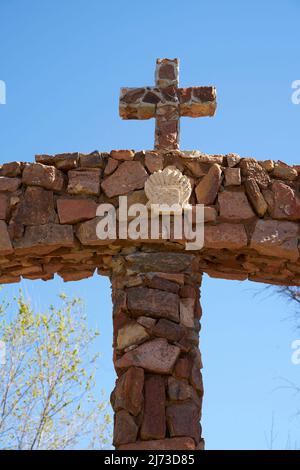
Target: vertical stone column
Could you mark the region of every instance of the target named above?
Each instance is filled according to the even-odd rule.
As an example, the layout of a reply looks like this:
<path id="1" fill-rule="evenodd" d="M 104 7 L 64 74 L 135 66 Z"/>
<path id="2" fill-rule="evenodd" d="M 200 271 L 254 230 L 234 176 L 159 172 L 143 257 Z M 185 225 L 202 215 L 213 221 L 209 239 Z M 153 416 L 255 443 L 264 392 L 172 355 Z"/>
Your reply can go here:
<path id="1" fill-rule="evenodd" d="M 203 391 L 201 371 L 201 357 L 198 349 L 201 311 L 199 299 L 200 295 L 201 274 L 197 273 L 196 258 L 192 255 L 179 253 L 155 252 L 151 253 L 137 252 L 126 256 L 115 257 L 111 277 L 112 289 L 114 337 L 114 364 L 118 377 L 115 388 L 111 396 L 111 402 L 115 412 L 114 427 L 114 446 L 120 450 L 198 450 L 204 447 L 200 424 Z"/>

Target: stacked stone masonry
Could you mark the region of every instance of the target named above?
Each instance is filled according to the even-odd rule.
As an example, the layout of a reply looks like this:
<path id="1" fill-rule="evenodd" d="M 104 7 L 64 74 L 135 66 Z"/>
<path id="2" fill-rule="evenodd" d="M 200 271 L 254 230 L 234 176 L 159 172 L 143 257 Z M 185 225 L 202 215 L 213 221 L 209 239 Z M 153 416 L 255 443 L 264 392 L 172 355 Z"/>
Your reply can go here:
<path id="1" fill-rule="evenodd" d="M 113 204 L 118 209 L 118 195 L 128 195 L 128 205 L 136 202 L 147 203 L 143 185 L 151 173 L 167 167 L 176 167 L 190 178 L 193 189 L 189 204 L 205 203 L 205 244 L 202 250 L 193 252 L 197 260 L 199 273 L 204 272 L 213 277 L 242 280 L 246 279 L 275 284 L 300 285 L 299 240 L 300 200 L 299 191 L 300 167 L 270 160 L 258 161 L 252 158 L 240 158 L 237 154 L 221 155 L 208 155 L 195 151 L 149 151 L 115 150 L 108 153 L 42 155 L 36 156 L 36 163 L 26 163 L 14 162 L 3 164 L 0 171 L 0 283 L 18 282 L 20 278 L 49 280 L 56 273 L 66 281 L 77 280 L 92 276 L 96 269 L 100 274 L 111 275 L 113 261 L 117 256 L 131 252 L 151 252 L 164 251 L 176 253 L 185 253 L 185 241 L 172 238 L 165 240 L 99 240 L 96 235 L 96 225 L 99 219 L 96 215 L 97 205 L 105 202 Z"/>
<path id="2" fill-rule="evenodd" d="M 57 274 L 67 281 L 85 279 L 97 272 L 110 277 L 112 285 L 114 335 L 114 364 L 118 376 L 111 400 L 115 412 L 114 445 L 121 450 L 199 450 L 205 448 L 200 425 L 203 390 L 201 372 L 202 365 L 198 344 L 201 312 L 199 294 L 202 273 L 225 279 L 249 280 L 274 284 L 300 285 L 299 238 L 300 203 L 300 167 L 270 160 L 260 161 L 235 155 L 207 155 L 197 151 L 150 151 L 114 150 L 109 153 L 38 155 L 35 163 L 4 163 L 0 169 L 0 283 L 18 282 L 21 278 L 50 280 Z M 101 218 L 96 216 L 97 207 L 103 203 L 113 204 L 118 215 L 119 195 L 127 196 L 128 205 L 147 202 L 144 186 L 150 175 L 167 167 L 176 168 L 189 178 L 193 190 L 188 204 L 204 203 L 205 226 L 204 247 L 200 250 L 186 251 L 186 240 L 170 236 L 167 240 L 160 238 L 100 240 L 96 234 L 96 227 Z"/>
<path id="3" fill-rule="evenodd" d="M 199 299 L 199 291 L 201 276 L 198 272 L 196 257 L 192 255 L 166 253 L 146 253 L 142 256 L 135 254 L 117 257 L 117 266 L 111 278 L 112 284 L 114 339 L 114 362 L 118 377 L 111 399 L 112 405 L 115 412 L 114 435 L 114 445 L 120 450 L 148 449 L 171 450 L 179 449 L 186 450 L 202 449 L 204 445 L 200 424 L 203 389 L 201 371 L 201 358 L 198 346 L 199 321 L 201 314 Z"/>

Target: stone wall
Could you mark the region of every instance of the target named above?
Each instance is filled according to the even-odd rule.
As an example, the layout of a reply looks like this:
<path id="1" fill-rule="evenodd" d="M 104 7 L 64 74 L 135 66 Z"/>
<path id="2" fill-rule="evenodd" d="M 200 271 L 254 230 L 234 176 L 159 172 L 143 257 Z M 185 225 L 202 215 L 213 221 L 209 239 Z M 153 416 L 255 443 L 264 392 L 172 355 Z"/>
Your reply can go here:
<path id="1" fill-rule="evenodd" d="M 188 254 L 164 253 L 155 253 L 133 254 L 126 256 L 118 256 L 112 277 L 113 320 L 114 328 L 114 362 L 118 377 L 111 399 L 112 405 L 115 412 L 114 445 L 120 450 L 138 449 L 151 450 L 188 450 L 203 449 L 204 443 L 201 434 L 200 422 L 203 391 L 202 378 L 200 370 L 202 366 L 200 353 L 198 347 L 199 320 L 201 316 L 201 310 L 199 302 L 199 289 L 201 281 L 196 257 Z"/>
<path id="2" fill-rule="evenodd" d="M 150 174 L 167 166 L 175 166 L 190 178 L 193 188 L 190 204 L 205 203 L 205 247 L 197 253 L 199 272 L 205 272 L 214 277 L 294 285 L 300 285 L 300 268 L 298 247 L 300 211 L 299 184 L 299 166 L 289 166 L 282 162 L 258 161 L 252 158 L 240 158 L 237 154 L 221 155 L 206 155 L 197 151 L 185 152 L 114 150 L 109 153 L 38 155 L 35 163 L 14 162 L 3 164 L 0 171 L 0 283 L 17 282 L 22 278 L 50 280 L 56 272 L 66 281 L 90 277 L 97 268 L 99 274 L 110 275 L 114 256 L 130 249 L 140 252 L 161 251 L 184 252 L 185 240 L 99 240 L 96 236 L 96 208 L 99 203 L 109 202 L 118 207 L 118 195 L 128 195 L 128 203 L 145 202 L 144 184 Z"/>

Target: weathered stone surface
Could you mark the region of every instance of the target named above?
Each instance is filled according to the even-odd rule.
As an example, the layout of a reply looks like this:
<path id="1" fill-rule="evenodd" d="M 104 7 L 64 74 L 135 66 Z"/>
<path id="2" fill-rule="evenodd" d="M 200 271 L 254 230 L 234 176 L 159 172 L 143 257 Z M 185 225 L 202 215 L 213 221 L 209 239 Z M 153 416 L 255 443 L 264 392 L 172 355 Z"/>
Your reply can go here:
<path id="1" fill-rule="evenodd" d="M 7 216 L 8 212 L 9 205 L 8 204 L 8 198 L 6 194 L 0 194 L 0 218 L 1 220 L 5 220 Z"/>
<path id="2" fill-rule="evenodd" d="M 126 324 L 123 328 L 118 331 L 117 342 L 117 349 L 124 349 L 132 345 L 137 345 L 146 340 L 149 336 L 147 332 L 143 326 L 135 322 Z"/>
<path id="3" fill-rule="evenodd" d="M 98 238 L 96 230 L 98 222 L 101 220 L 100 216 L 92 219 L 85 222 L 79 223 L 76 230 L 76 235 L 82 245 L 109 245 L 114 241 L 108 238 L 103 240 Z"/>
<path id="4" fill-rule="evenodd" d="M 113 150 L 110 152 L 110 156 L 115 159 L 118 160 L 131 160 L 134 158 L 135 152 L 132 150 Z"/>
<path id="5" fill-rule="evenodd" d="M 104 166 L 104 159 L 102 154 L 98 151 L 94 151 L 94 152 L 87 154 L 81 154 L 79 155 L 79 159 L 80 167 L 85 168 L 103 168 Z"/>
<path id="6" fill-rule="evenodd" d="M 45 188 L 34 186 L 27 187 L 23 198 L 17 209 L 17 212 L 15 218 L 16 222 L 25 225 L 41 225 L 51 223 L 56 221 L 56 214 L 54 209 L 54 205 L 53 192 L 43 189 Z"/>
<path id="7" fill-rule="evenodd" d="M 224 170 L 225 178 L 225 186 L 237 186 L 241 185 L 241 172 L 240 168 L 227 168 Z"/>
<path id="8" fill-rule="evenodd" d="M 138 189 L 142 189 L 146 180 L 149 177 L 145 169 L 140 162 L 136 161 L 124 161 L 118 168 L 115 172 L 104 180 L 101 186 L 105 194 L 110 198 L 115 196 L 127 194 L 129 192 Z"/>
<path id="9" fill-rule="evenodd" d="M 191 360 L 186 356 L 184 357 L 180 357 L 177 361 L 174 370 L 174 376 L 179 378 L 188 379 L 190 376 L 192 365 Z"/>
<path id="10" fill-rule="evenodd" d="M 160 319 L 152 329 L 152 333 L 156 336 L 165 338 L 170 341 L 173 342 L 178 342 L 183 337 L 185 333 L 185 329 L 180 325 L 166 319 Z"/>
<path id="11" fill-rule="evenodd" d="M 147 169 L 148 169 L 150 173 L 154 173 L 155 172 L 163 169 L 164 159 L 164 157 L 162 155 L 154 153 L 155 152 L 151 153 L 150 152 L 145 154 L 145 165 Z"/>
<path id="12" fill-rule="evenodd" d="M 126 256 L 126 260 L 129 265 L 131 270 L 139 272 L 150 272 L 148 271 L 167 273 L 180 273 L 186 270 L 191 266 L 195 259 L 195 255 L 190 255 L 178 253 L 175 254 L 166 252 L 144 253 L 136 253 Z"/>
<path id="13" fill-rule="evenodd" d="M 178 437 L 176 438 L 169 438 L 161 440 L 139 441 L 132 443 L 124 445 L 119 446 L 119 450 L 158 450 L 156 451 L 163 450 L 195 450 L 195 443 L 193 439 L 189 437 Z"/>
<path id="14" fill-rule="evenodd" d="M 79 156 L 78 152 L 74 152 L 76 153 L 70 153 L 56 154 L 53 158 L 55 167 L 58 169 L 63 170 L 70 170 L 75 168 L 78 166 L 78 162 Z"/>
<path id="15" fill-rule="evenodd" d="M 296 179 L 298 175 L 297 170 L 283 162 L 278 161 L 280 162 L 275 163 L 274 169 L 272 173 L 272 177 L 281 179 L 285 180 L 289 180 L 291 181 Z"/>
<path id="16" fill-rule="evenodd" d="M 40 186 L 46 189 L 55 191 L 60 192 L 63 188 L 64 182 L 63 173 L 59 170 L 52 166 L 48 166 L 38 163 L 34 163 L 32 164 L 26 164 L 22 176 L 22 182 L 27 185 L 34 186 Z"/>
<path id="17" fill-rule="evenodd" d="M 140 433 L 142 440 L 159 439 L 164 439 L 166 432 L 165 401 L 165 381 L 164 377 L 156 375 L 148 376 L 145 381 L 145 402 L 143 419 Z"/>
<path id="18" fill-rule="evenodd" d="M 197 199 L 197 202 L 202 204 L 209 205 L 213 204 L 215 200 L 222 181 L 222 172 L 221 167 L 217 164 L 213 164 L 206 175 L 203 178 L 197 186 L 195 190 Z"/>
<path id="19" fill-rule="evenodd" d="M 298 194 L 288 185 L 278 181 L 275 181 L 272 185 L 272 191 L 266 191 L 265 195 L 268 205 L 268 209 L 269 213 L 273 218 L 277 219 L 296 220 L 300 220 L 300 198 Z"/>
<path id="20" fill-rule="evenodd" d="M 263 217 L 264 216 L 266 212 L 268 207 L 266 202 L 262 194 L 258 185 L 254 179 L 252 178 L 248 178 L 245 182 L 245 187 L 246 193 L 256 212 L 259 217 Z"/>
<path id="21" fill-rule="evenodd" d="M 153 318 L 144 316 L 141 316 L 137 318 L 137 322 L 143 326 L 147 329 L 152 330 L 152 329 L 155 325 L 157 320 Z"/>
<path id="22" fill-rule="evenodd" d="M 150 372 L 161 374 L 171 374 L 175 363 L 180 353 L 179 347 L 168 344 L 167 339 L 159 338 L 144 343 L 133 350 L 126 353 L 115 363 L 115 367 L 121 369 L 133 366 L 137 367 L 141 367 Z"/>
<path id="23" fill-rule="evenodd" d="M 224 223 L 214 226 L 206 226 L 204 234 L 204 244 L 205 248 L 211 248 L 220 249 L 224 248 L 231 249 L 240 249 L 246 247 L 248 243 L 247 236 L 245 229 L 243 225 L 237 224 Z"/>
<path id="24" fill-rule="evenodd" d="M 116 387 L 112 395 L 112 405 L 115 411 L 120 411 L 118 410 L 124 409 L 136 417 L 140 413 L 143 404 L 144 372 L 143 368 L 131 367 L 118 379 Z"/>
<path id="25" fill-rule="evenodd" d="M 198 444 L 200 437 L 200 424 L 199 426 L 200 415 L 199 410 L 196 405 L 190 402 L 185 403 L 173 404 L 168 406 L 166 410 L 167 422 L 168 427 L 171 437 L 180 436 L 192 436 Z"/>
<path id="26" fill-rule="evenodd" d="M 22 169 L 22 163 L 18 162 L 11 162 L 7 163 L 4 163 L 0 171 L 1 176 L 10 177 L 16 177 L 21 175 Z"/>
<path id="27" fill-rule="evenodd" d="M 116 446 L 133 442 L 136 440 L 138 432 L 138 427 L 133 417 L 125 410 L 120 410 L 122 411 L 117 412 L 115 416 L 114 433 L 113 444 Z"/>
<path id="28" fill-rule="evenodd" d="M 74 242 L 73 229 L 71 225 L 47 224 L 43 225 L 26 227 L 24 237 L 14 242 L 15 252 L 21 254 L 26 254 L 47 253 L 61 247 L 70 247 L 74 246 Z"/>
<path id="29" fill-rule="evenodd" d="M 19 178 L 13 178 L 2 176 L 0 176 L 0 191 L 14 192 L 15 191 L 18 189 L 21 183 L 21 179 Z"/>
<path id="30" fill-rule="evenodd" d="M 295 261 L 299 258 L 298 245 L 299 229 L 296 223 L 292 222 L 269 220 L 259 220 L 257 223 L 251 240 L 250 247 L 254 249 L 260 254 L 267 255 L 274 257 L 285 258 Z"/>
<path id="31" fill-rule="evenodd" d="M 190 399 L 192 399 L 195 393 L 192 387 L 185 381 L 176 379 L 177 378 L 170 376 L 172 377 L 168 377 L 168 395 L 170 400 L 175 401 L 180 401 Z"/>
<path id="32" fill-rule="evenodd" d="M 104 175 L 107 176 L 111 174 L 115 171 L 119 164 L 117 160 L 113 158 L 109 158 L 106 166 L 104 171 Z"/>
<path id="33" fill-rule="evenodd" d="M 148 278 L 147 278 L 146 282 L 148 287 L 155 289 L 157 289 L 178 294 L 179 290 L 179 286 L 176 282 L 156 276 L 152 276 Z"/>
<path id="34" fill-rule="evenodd" d="M 194 326 L 194 317 L 195 299 L 191 298 L 182 298 L 180 301 L 180 323 L 184 326 L 188 327 L 189 328 L 193 328 Z"/>
<path id="35" fill-rule="evenodd" d="M 177 295 L 169 292 L 164 292 L 157 289 L 153 289 L 141 287 L 132 287 L 127 290 L 128 301 L 127 302 L 128 308 L 132 315 L 137 316 L 143 315 L 158 318 L 163 317 L 179 322 L 179 299 Z"/>
<path id="36" fill-rule="evenodd" d="M 76 170 L 70 170 L 68 173 L 69 181 L 67 191 L 70 194 L 82 194 L 95 196 L 99 195 L 100 191 L 100 170 L 96 169 L 80 169 Z"/>
<path id="37" fill-rule="evenodd" d="M 249 158 L 246 158 L 242 159 L 239 165 L 241 169 L 243 177 L 244 176 L 250 178 L 254 178 L 261 189 L 266 189 L 268 186 L 270 182 L 270 178 L 268 174 L 264 168 L 256 161 L 253 159 Z"/>
<path id="38" fill-rule="evenodd" d="M 220 209 L 220 217 L 225 221 L 233 222 L 244 221 L 249 220 L 255 217 L 255 215 L 252 209 L 244 192 L 236 191 L 227 191 L 229 190 L 223 192 L 218 195 L 218 201 Z"/>
<path id="39" fill-rule="evenodd" d="M 263 161 L 259 161 L 259 163 L 266 171 L 271 172 L 274 168 L 275 165 L 273 160 L 267 160 Z"/>
<path id="40" fill-rule="evenodd" d="M 193 364 L 191 371 L 191 375 L 190 378 L 191 383 L 195 388 L 196 390 L 202 394 L 203 394 L 203 384 L 202 375 L 200 371 L 200 366 L 201 368 L 202 364 Z"/>
<path id="41" fill-rule="evenodd" d="M 76 223 L 96 217 L 97 204 L 94 200 L 90 199 L 74 199 L 59 198 L 57 201 L 57 208 L 60 224 L 71 224 Z"/>
<path id="42" fill-rule="evenodd" d="M 217 212 L 215 208 L 216 207 L 206 207 L 208 206 L 204 207 L 204 221 L 207 222 L 215 222 L 217 218 Z"/>
<path id="43" fill-rule="evenodd" d="M 0 255 L 4 255 L 9 254 L 13 252 L 13 250 L 6 224 L 3 220 L 0 220 Z"/>
<path id="44" fill-rule="evenodd" d="M 240 162 L 241 158 L 239 155 L 233 153 L 231 154 L 226 155 L 226 159 L 227 161 L 228 167 L 234 167 Z"/>
<path id="45" fill-rule="evenodd" d="M 129 208 L 134 204 L 142 204 L 146 205 L 146 204 L 148 201 L 144 190 L 136 190 L 138 191 L 134 191 L 128 194 L 127 199 L 127 207 Z"/>

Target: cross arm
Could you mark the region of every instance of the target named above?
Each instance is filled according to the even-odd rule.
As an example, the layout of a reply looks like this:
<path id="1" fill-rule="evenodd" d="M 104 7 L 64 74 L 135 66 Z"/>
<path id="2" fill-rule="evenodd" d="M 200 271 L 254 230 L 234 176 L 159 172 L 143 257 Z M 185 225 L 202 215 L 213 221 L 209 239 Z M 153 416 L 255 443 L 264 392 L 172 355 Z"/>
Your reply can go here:
<path id="1" fill-rule="evenodd" d="M 161 99 L 158 88 L 153 87 L 142 87 L 138 88 L 121 88 L 119 106 L 119 114 L 122 119 L 147 119 L 154 118 L 156 110 L 156 105 Z"/>
<path id="2" fill-rule="evenodd" d="M 215 113 L 217 105 L 216 96 L 216 88 L 212 86 L 205 86 L 201 87 L 178 88 L 178 97 L 180 105 L 180 116 L 195 117 L 213 116 Z"/>

